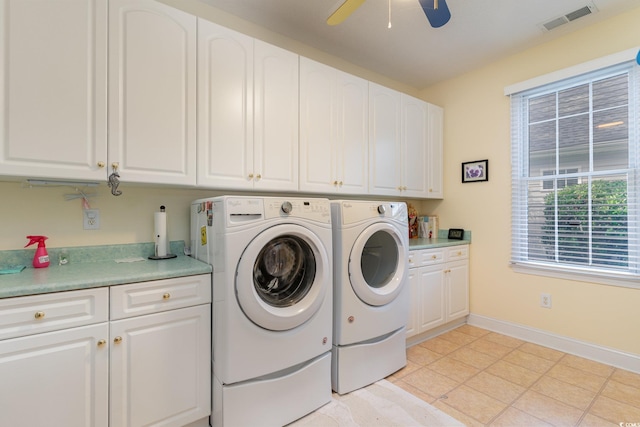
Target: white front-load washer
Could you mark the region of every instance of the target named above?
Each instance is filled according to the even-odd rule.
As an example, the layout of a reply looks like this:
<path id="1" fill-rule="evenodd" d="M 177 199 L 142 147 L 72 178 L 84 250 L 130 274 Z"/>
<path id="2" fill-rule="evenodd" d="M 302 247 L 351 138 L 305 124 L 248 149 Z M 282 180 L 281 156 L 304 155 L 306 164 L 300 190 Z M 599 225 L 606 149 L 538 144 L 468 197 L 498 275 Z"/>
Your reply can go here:
<path id="1" fill-rule="evenodd" d="M 328 199 L 222 196 L 194 201 L 191 210 L 192 256 L 212 265 L 213 306 L 212 315 L 213 400 L 211 422 L 212 426 L 281 426 L 308 414 L 331 400 L 332 286 L 332 235 L 330 205 Z"/>
<path id="2" fill-rule="evenodd" d="M 388 202 L 340 200 L 331 202 L 334 254 L 334 318 L 332 372 L 332 389 L 342 395 L 377 381 L 404 367 L 406 363 L 406 344 L 405 335 L 409 306 L 409 286 L 407 282 L 408 234 L 408 221 L 406 204 L 402 202 Z"/>

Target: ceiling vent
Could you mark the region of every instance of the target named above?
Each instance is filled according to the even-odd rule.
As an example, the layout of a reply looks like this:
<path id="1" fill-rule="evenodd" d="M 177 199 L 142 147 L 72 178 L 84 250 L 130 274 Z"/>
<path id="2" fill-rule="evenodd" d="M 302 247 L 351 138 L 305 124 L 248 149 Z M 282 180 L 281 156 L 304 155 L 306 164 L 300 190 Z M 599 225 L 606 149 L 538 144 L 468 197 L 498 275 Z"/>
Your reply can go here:
<path id="1" fill-rule="evenodd" d="M 598 11 L 597 7 L 592 3 L 589 4 L 578 9 L 561 16 L 540 24 L 541 29 L 546 32 L 546 31 L 550 31 L 558 27 L 580 18 L 594 13 Z"/>

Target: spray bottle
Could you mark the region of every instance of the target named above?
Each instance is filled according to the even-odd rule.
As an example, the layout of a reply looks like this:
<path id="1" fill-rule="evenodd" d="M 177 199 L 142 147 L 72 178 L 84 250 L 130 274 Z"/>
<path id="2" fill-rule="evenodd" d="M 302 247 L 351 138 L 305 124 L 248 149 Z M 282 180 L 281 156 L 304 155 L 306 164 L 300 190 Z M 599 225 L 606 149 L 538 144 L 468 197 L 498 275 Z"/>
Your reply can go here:
<path id="1" fill-rule="evenodd" d="M 38 247 L 37 247 L 33 261 L 33 267 L 38 268 L 44 268 L 49 266 L 50 262 L 48 253 L 45 246 L 45 240 L 48 238 L 45 236 L 27 236 L 30 241 L 25 247 L 25 248 L 33 244 L 38 243 Z"/>

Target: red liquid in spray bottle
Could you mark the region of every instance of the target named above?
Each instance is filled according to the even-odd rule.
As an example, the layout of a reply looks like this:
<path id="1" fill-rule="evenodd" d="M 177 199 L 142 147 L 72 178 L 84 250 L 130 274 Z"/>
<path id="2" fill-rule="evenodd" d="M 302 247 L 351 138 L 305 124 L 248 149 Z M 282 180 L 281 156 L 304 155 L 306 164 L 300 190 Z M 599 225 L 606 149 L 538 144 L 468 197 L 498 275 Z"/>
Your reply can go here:
<path id="1" fill-rule="evenodd" d="M 49 257 L 45 245 L 46 236 L 27 236 L 30 241 L 25 247 L 25 248 L 33 244 L 38 243 L 38 247 L 37 247 L 33 261 L 33 267 L 37 268 L 41 268 L 48 267 L 50 263 Z"/>

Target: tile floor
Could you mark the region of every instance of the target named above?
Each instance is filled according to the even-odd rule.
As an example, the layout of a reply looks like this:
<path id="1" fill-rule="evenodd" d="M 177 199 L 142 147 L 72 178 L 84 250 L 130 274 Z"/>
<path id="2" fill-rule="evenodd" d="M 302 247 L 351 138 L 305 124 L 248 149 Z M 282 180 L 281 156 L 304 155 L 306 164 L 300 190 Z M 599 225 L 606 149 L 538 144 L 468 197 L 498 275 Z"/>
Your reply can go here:
<path id="1" fill-rule="evenodd" d="M 408 365 L 387 379 L 469 426 L 640 426 L 640 375 L 469 325 L 463 326 L 409 348 L 407 352 Z"/>

